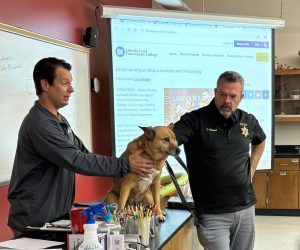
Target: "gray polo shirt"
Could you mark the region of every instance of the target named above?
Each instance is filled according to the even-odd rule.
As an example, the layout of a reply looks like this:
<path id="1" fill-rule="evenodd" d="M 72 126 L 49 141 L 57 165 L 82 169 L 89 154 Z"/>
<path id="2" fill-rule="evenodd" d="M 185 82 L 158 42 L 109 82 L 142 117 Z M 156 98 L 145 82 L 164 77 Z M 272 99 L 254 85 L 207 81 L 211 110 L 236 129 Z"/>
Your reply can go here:
<path id="1" fill-rule="evenodd" d="M 28 226 L 40 226 L 49 221 L 55 220 L 69 212 L 74 201 L 75 189 L 75 173 L 94 176 L 108 176 L 117 177 L 127 173 L 130 169 L 128 158 L 121 158 L 100 156 L 90 153 L 85 147 L 82 142 L 73 132 L 68 122 L 62 115 L 61 122 L 51 113 L 42 106 L 36 101 L 28 114 L 23 121 L 19 132 L 17 148 L 14 163 L 8 194 L 8 199 L 11 206 L 9 213 L 8 225 L 12 228 L 23 231 Z"/>

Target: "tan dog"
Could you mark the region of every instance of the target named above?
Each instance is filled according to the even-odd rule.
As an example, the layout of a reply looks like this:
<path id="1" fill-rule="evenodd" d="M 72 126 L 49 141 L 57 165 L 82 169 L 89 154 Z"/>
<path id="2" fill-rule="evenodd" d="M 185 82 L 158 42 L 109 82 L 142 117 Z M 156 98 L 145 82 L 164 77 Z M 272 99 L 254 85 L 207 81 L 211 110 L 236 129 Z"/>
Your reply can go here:
<path id="1" fill-rule="evenodd" d="M 104 201 L 108 204 L 117 203 L 119 211 L 120 210 L 124 209 L 126 205 L 131 204 L 135 201 L 139 202 L 140 201 L 146 204 L 155 204 L 157 209 L 157 214 L 161 221 L 165 219 L 162 213 L 160 202 L 160 178 L 162 169 L 169 154 L 170 155 L 175 156 L 179 154 L 180 150 L 177 143 L 175 135 L 172 130 L 173 128 L 173 123 L 167 126 L 145 127 L 140 127 L 145 132 L 141 136 L 129 143 L 126 150 L 121 156 L 128 156 L 138 150 L 144 150 L 141 154 L 142 157 L 152 159 L 155 166 L 151 174 L 146 177 L 142 177 L 136 174 L 131 172 L 120 178 L 114 178 L 112 186 L 107 195 Z"/>

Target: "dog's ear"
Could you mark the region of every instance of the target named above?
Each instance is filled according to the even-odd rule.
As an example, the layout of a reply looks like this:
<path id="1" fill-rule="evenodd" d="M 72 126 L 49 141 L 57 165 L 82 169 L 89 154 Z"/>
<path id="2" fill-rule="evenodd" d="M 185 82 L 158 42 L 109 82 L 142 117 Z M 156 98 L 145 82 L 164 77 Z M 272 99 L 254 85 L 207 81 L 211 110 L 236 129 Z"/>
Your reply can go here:
<path id="1" fill-rule="evenodd" d="M 155 135 L 155 130 L 151 127 L 147 128 L 147 129 L 144 133 L 145 136 L 147 140 L 153 141 L 154 140 L 156 133 Z"/>
<path id="2" fill-rule="evenodd" d="M 167 127 L 172 130 L 173 130 L 174 124 L 172 123 L 170 123 Z"/>
<path id="3" fill-rule="evenodd" d="M 144 132 L 144 134 L 146 138 L 146 139 L 151 141 L 154 140 L 155 136 L 155 130 L 151 127 L 143 127 L 139 126 Z"/>
<path id="4" fill-rule="evenodd" d="M 146 131 L 148 127 L 137 126 L 140 128 L 145 132 Z"/>

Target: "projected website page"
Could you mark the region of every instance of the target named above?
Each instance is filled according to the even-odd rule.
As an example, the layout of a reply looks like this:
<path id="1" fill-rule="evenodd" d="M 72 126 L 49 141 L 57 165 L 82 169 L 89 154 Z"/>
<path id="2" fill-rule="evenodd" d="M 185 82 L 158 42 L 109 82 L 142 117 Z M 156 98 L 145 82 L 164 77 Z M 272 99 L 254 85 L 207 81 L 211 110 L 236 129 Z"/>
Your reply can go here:
<path id="1" fill-rule="evenodd" d="M 232 70 L 239 72 L 245 80 L 244 98 L 239 107 L 244 110 L 255 115 L 267 136 L 266 147 L 257 169 L 271 169 L 272 127 L 272 30 L 268 28 L 247 27 L 237 24 L 212 23 L 199 21 L 133 17 L 111 19 L 112 62 L 114 115 L 115 151 L 116 156 L 121 155 L 129 142 L 142 134 L 142 130 L 137 126 L 148 126 L 167 125 L 172 122 L 176 122 L 183 114 L 207 105 L 214 98 L 214 90 L 218 76 L 225 71 Z M 169 157 L 171 164 L 175 169 L 179 166 L 173 157 Z M 185 160 L 183 149 L 180 155 Z"/>

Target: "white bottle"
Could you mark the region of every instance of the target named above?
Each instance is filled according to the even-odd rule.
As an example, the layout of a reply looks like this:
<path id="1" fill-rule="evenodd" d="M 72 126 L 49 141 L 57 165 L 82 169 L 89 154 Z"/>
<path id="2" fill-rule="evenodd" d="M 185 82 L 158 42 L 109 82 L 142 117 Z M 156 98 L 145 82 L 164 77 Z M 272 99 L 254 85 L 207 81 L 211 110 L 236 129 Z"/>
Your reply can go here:
<path id="1" fill-rule="evenodd" d="M 83 225 L 84 231 L 84 238 L 83 242 L 79 247 L 78 249 L 81 250 L 104 250 L 104 249 L 98 240 L 97 231 L 98 225 L 96 224 L 85 224 Z"/>

